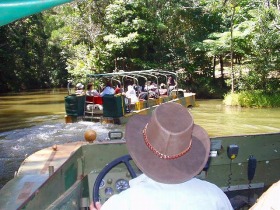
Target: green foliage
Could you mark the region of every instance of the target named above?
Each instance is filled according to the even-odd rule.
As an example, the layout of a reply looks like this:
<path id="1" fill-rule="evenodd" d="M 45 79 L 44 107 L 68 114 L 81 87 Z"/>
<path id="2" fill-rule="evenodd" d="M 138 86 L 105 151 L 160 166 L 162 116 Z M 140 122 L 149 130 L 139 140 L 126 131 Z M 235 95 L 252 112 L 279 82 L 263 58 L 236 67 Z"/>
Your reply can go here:
<path id="1" fill-rule="evenodd" d="M 74 55 L 73 58 L 68 58 L 67 63 L 67 68 L 66 68 L 71 75 L 75 83 L 81 82 L 85 83 L 87 79 L 87 75 L 89 74 L 98 73 L 94 68 L 94 62 L 95 58 L 94 57 L 94 52 L 89 50 L 87 46 L 83 44 L 79 44 L 81 45 L 76 45 L 72 50 Z"/>
<path id="2" fill-rule="evenodd" d="M 91 73 L 111 72 L 116 69 L 129 70 L 129 71 L 142 69 L 159 68 L 183 72 L 184 77 L 180 79 L 185 88 L 197 93 L 200 97 L 219 97 L 225 93 L 233 83 L 234 90 L 238 91 L 249 90 L 261 90 L 268 94 L 279 90 L 279 80 L 280 58 L 279 54 L 280 38 L 280 16 L 277 1 L 271 1 L 269 6 L 261 1 L 247 0 L 230 0 L 226 1 L 214 0 L 189 1 L 179 0 L 137 0 L 133 1 L 117 0 L 107 0 L 101 1 L 90 0 L 86 1 L 76 1 L 21 20 L 9 25 L 0 28 L 0 82 L 1 90 L 18 90 L 24 88 L 40 88 L 64 85 L 69 77 L 77 82 L 84 82 L 86 74 Z M 221 78 L 215 78 L 217 70 L 221 71 Z"/>
<path id="3" fill-rule="evenodd" d="M 129 2 L 119 0 L 121 1 L 115 1 L 106 8 L 105 19 L 105 33 L 102 40 L 97 44 L 105 46 L 102 53 L 106 55 L 110 54 L 111 61 L 111 67 L 106 71 L 112 71 L 112 69 L 117 69 L 130 70 L 143 68 L 142 63 L 153 63 L 155 56 L 153 55 L 155 50 L 153 45 L 155 42 L 153 34 L 153 30 L 157 29 L 154 19 L 149 13 L 149 12 L 142 1 Z M 145 66 L 150 66 L 146 64 Z"/>
<path id="4" fill-rule="evenodd" d="M 226 105 L 236 106 L 247 107 L 254 107 L 258 108 L 267 107 L 280 107 L 280 91 L 275 91 L 273 94 L 269 94 L 259 90 L 255 91 L 243 91 L 236 93 L 230 93 L 225 95 L 223 103 Z"/>
<path id="5" fill-rule="evenodd" d="M 223 82 L 221 78 L 219 79 L 213 80 L 212 78 L 202 77 L 201 74 L 198 78 L 198 75 L 194 77 L 192 84 L 193 92 L 195 92 L 197 98 L 214 98 L 212 99 L 222 98 L 225 93 L 230 89 L 226 87 L 223 88 Z"/>
<path id="6" fill-rule="evenodd" d="M 273 77 L 274 72 L 280 68 L 279 45 L 280 47 L 280 37 L 279 33 L 280 29 L 275 26 L 280 24 L 279 18 L 280 12 L 275 8 L 266 8 L 265 10 L 259 11 L 255 14 L 256 23 L 253 31 L 255 36 L 252 37 L 252 52 L 249 58 L 250 58 L 252 64 L 255 71 L 252 73 L 260 78 L 258 82 L 262 89 L 269 91 L 270 86 L 269 88 L 268 84 L 271 77 Z"/>
<path id="7" fill-rule="evenodd" d="M 280 90 L 279 78 L 277 78 L 277 71 L 273 72 L 269 72 L 271 73 L 264 78 L 262 77 L 264 76 L 256 71 L 250 70 L 249 72 L 242 75 L 239 80 L 237 80 L 236 84 L 238 85 L 236 88 L 236 89 L 241 90 L 261 90 L 266 92 L 269 93 Z"/>
<path id="8" fill-rule="evenodd" d="M 1 91 L 9 90 L 16 91 L 23 89 L 44 88 L 53 86 L 53 82 L 55 79 L 55 72 L 52 71 L 51 67 L 53 63 L 49 57 L 51 53 L 47 43 L 47 35 L 43 23 L 43 18 L 42 14 L 38 14 L 11 24 L 0 29 L 5 37 L 5 38 L 1 40 L 1 45 L 5 47 L 1 48 L 1 52 L 3 59 L 1 63 L 0 70 L 2 72 L 1 81 L 2 86 Z"/>

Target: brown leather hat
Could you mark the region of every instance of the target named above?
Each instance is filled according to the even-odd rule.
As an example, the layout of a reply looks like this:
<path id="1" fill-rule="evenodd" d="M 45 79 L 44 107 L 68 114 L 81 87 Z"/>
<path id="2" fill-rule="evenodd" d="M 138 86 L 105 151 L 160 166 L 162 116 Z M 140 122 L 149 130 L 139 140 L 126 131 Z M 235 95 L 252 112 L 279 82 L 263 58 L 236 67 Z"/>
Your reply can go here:
<path id="1" fill-rule="evenodd" d="M 190 179 L 199 174 L 205 165 L 208 159 L 210 150 L 210 140 L 206 131 L 199 126 L 194 124 L 193 119 L 191 115 L 186 108 L 179 104 L 172 102 L 159 105 L 153 112 L 152 116 L 138 115 L 133 116 L 129 121 L 126 126 L 125 138 L 129 152 L 139 169 L 149 177 L 156 181 L 167 184 L 176 183 L 181 183 Z"/>

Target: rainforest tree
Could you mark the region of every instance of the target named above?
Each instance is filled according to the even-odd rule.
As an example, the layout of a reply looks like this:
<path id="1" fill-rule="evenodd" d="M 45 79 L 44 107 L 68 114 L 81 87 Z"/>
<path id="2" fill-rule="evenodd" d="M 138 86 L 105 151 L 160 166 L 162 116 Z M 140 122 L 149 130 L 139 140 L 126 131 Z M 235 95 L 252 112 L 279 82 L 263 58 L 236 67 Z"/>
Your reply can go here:
<path id="1" fill-rule="evenodd" d="M 262 90 L 267 92 L 279 89 L 279 16 L 279 2 L 266 0 L 257 1 L 249 0 L 229 0 L 225 1 L 215 0 L 186 1 L 180 0 L 137 0 L 133 1 L 117 0 L 98 1 L 91 0 L 87 1 L 76 1 L 18 21 L 0 28 L 0 44 L 1 58 L 0 69 L 2 90 L 17 90 L 23 88 L 53 87 L 66 83 L 68 78 L 84 82 L 86 74 L 90 73 L 111 72 L 115 70 L 136 70 L 154 68 L 162 68 L 180 72 L 180 81 L 185 87 L 202 95 L 216 97 L 217 93 L 222 94 L 230 88 L 235 91 L 248 90 Z"/>

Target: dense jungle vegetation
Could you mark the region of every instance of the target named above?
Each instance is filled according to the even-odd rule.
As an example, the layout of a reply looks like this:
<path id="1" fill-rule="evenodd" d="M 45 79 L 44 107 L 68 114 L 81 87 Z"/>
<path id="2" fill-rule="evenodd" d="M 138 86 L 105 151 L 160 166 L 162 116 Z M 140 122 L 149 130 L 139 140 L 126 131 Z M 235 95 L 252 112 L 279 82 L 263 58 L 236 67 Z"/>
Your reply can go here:
<path id="1" fill-rule="evenodd" d="M 181 86 L 186 89 L 197 93 L 197 97 L 220 98 L 227 94 L 227 101 L 239 100 L 236 104 L 241 105 L 239 97 L 250 95 L 254 97 L 267 96 L 265 100 L 273 101 L 269 106 L 280 106 L 280 4 L 279 0 L 195 0 L 191 1 L 179 0 L 85 0 L 63 5 L 0 27 L 0 92 L 56 87 L 65 87 L 68 79 L 72 79 L 76 82 L 86 82 L 85 74 L 92 73 L 111 72 L 115 70 L 122 70 L 129 71 L 156 68 L 179 72 Z"/>

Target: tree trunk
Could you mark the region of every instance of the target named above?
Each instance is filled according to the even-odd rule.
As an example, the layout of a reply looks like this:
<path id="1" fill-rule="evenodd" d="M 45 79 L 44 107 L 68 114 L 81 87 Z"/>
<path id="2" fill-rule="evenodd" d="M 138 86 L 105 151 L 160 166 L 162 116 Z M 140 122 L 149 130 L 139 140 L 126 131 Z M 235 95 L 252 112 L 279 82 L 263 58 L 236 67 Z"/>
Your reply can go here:
<path id="1" fill-rule="evenodd" d="M 231 23 L 231 27 L 230 31 L 231 35 L 230 42 L 230 49 L 231 53 L 230 51 L 231 63 L 231 91 L 233 94 L 234 90 L 234 78 L 235 74 L 234 76 L 233 61 L 233 28 L 234 22 L 235 8 L 237 7 L 233 6 L 232 9 Z"/>
<path id="2" fill-rule="evenodd" d="M 220 54 L 219 60 L 220 58 L 220 63 L 221 77 L 224 82 L 224 63 L 223 58 Z"/>
<path id="3" fill-rule="evenodd" d="M 212 71 L 213 80 L 215 80 L 215 74 L 216 60 L 216 56 L 214 56 L 213 59 L 213 73 Z"/>

